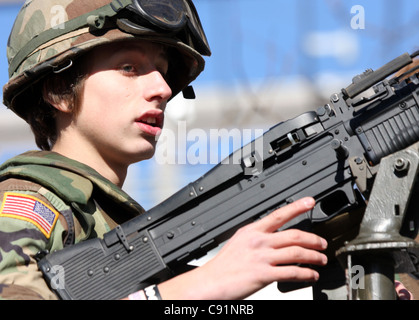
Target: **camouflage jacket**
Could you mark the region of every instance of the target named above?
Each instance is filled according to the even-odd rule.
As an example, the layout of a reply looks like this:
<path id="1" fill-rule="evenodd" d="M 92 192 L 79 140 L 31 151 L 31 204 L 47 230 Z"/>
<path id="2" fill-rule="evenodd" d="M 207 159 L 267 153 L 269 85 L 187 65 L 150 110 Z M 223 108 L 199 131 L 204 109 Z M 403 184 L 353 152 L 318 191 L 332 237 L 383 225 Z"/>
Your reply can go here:
<path id="1" fill-rule="evenodd" d="M 37 259 L 40 254 L 61 249 L 65 246 L 94 237 L 99 237 L 117 225 L 143 212 L 143 208 L 118 187 L 87 166 L 52 152 L 40 151 L 30 151 L 9 160 L 0 166 L 0 298 L 6 299 L 56 299 L 55 295 L 48 287 L 37 267 Z"/>

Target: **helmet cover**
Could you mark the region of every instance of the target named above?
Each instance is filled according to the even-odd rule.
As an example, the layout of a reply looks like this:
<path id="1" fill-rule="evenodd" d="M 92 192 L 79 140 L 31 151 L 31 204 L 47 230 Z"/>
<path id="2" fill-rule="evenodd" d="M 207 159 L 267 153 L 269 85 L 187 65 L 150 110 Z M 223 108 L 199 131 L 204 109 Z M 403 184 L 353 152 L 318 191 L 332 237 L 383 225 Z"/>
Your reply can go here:
<path id="1" fill-rule="evenodd" d="M 74 60 L 95 47 L 117 41 L 124 41 L 138 39 L 142 39 L 164 44 L 177 50 L 182 58 L 171 66 L 169 84 L 174 96 L 188 86 L 204 69 L 205 62 L 202 56 L 211 54 L 207 41 L 194 6 L 191 0 L 161 0 L 147 1 L 154 4 L 157 9 L 162 5 L 172 7 L 171 2 L 180 3 L 185 9 L 189 27 L 182 30 L 169 31 L 153 26 L 142 27 L 140 23 L 146 25 L 148 21 L 139 19 L 139 12 L 142 3 L 148 3 L 144 0 L 91 0 L 87 1 L 79 0 L 27 0 L 21 9 L 16 19 L 9 38 L 7 49 L 7 54 L 9 65 L 9 80 L 3 89 L 3 103 L 24 119 L 28 106 L 17 103 L 15 98 L 26 91 L 33 84 L 52 72 L 57 72 L 71 66 Z"/>

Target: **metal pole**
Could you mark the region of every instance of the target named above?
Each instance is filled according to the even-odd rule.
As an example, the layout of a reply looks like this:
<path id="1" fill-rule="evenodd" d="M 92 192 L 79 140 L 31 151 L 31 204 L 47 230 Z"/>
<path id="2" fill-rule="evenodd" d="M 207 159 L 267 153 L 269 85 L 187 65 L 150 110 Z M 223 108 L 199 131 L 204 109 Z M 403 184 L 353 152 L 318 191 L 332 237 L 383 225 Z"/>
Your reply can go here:
<path id="1" fill-rule="evenodd" d="M 354 284 L 351 285 L 353 294 L 352 299 L 355 300 L 393 300 L 397 299 L 394 282 L 394 260 L 389 256 L 373 255 L 367 257 L 356 258 L 352 257 L 360 267 L 358 270 L 362 270 L 362 274 L 352 274 L 351 283 L 354 281 L 354 277 L 360 276 L 356 284 L 356 289 L 353 288 Z"/>

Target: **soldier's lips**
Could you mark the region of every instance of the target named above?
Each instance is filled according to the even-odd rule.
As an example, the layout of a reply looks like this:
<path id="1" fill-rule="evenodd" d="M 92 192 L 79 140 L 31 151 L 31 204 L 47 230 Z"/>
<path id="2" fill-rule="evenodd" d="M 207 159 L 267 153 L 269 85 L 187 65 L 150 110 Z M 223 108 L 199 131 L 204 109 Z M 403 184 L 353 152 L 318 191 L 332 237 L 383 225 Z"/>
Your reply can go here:
<path id="1" fill-rule="evenodd" d="M 162 129 L 164 121 L 164 114 L 162 110 L 158 109 L 154 109 L 146 112 L 141 115 L 140 117 L 135 120 L 136 123 L 143 132 L 149 135 L 153 136 L 157 136 L 161 134 Z"/>

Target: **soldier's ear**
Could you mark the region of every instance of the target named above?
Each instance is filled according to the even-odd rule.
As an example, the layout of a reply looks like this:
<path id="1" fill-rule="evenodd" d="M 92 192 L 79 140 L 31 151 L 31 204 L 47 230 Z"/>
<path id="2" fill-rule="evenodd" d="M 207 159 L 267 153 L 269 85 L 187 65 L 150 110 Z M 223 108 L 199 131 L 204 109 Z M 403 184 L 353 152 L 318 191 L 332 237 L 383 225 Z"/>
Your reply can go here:
<path id="1" fill-rule="evenodd" d="M 70 101 L 63 96 L 58 94 L 55 94 L 53 89 L 52 89 L 49 81 L 45 81 L 42 87 L 42 96 L 44 101 L 56 109 L 62 112 L 67 113 L 71 113 L 72 109 Z"/>

